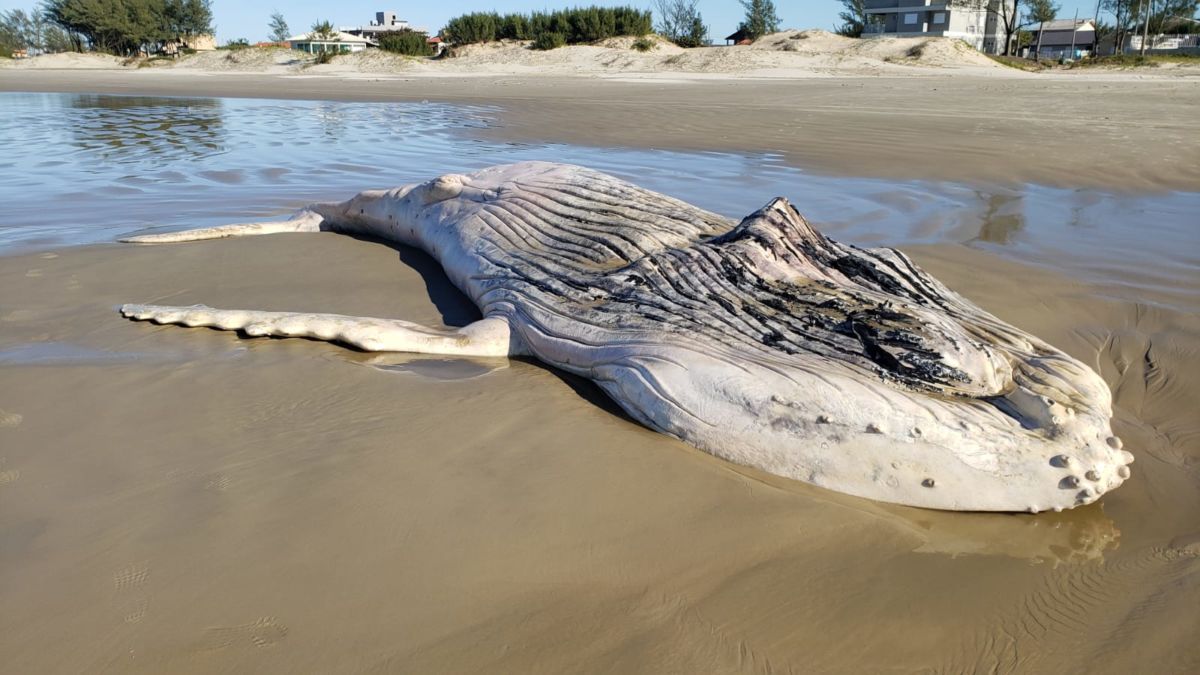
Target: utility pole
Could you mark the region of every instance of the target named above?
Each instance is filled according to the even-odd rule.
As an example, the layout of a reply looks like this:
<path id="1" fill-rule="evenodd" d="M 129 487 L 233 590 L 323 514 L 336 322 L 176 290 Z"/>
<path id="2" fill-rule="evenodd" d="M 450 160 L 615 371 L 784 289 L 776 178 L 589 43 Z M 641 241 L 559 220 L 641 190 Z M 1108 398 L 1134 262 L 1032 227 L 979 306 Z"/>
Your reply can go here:
<path id="1" fill-rule="evenodd" d="M 1072 41 L 1070 51 L 1071 56 L 1069 57 L 1074 61 L 1076 57 L 1075 52 L 1075 46 L 1076 34 L 1079 28 L 1078 15 L 1078 7 L 1075 12 L 1075 16 L 1073 21 L 1072 34 Z"/>
<path id="2" fill-rule="evenodd" d="M 1043 31 L 1044 29 L 1044 21 L 1040 21 L 1035 49 L 1035 62 L 1040 62 L 1040 49 Z"/>
<path id="3" fill-rule="evenodd" d="M 1153 0 L 1148 0 L 1146 15 L 1144 16 L 1143 37 L 1141 47 L 1140 55 L 1144 57 L 1148 39 L 1148 30 L 1150 17 L 1153 11 Z"/>
<path id="4" fill-rule="evenodd" d="M 1141 16 L 1143 5 L 1143 0 L 1139 0 L 1138 3 L 1137 16 Z M 1134 35 L 1136 35 L 1136 24 L 1134 27 Z M 1130 49 L 1132 45 L 1132 40 L 1130 40 Z M 1126 50 L 1122 49 L 1123 53 Z M 1144 43 L 1143 46 L 1144 49 Z"/>
<path id="5" fill-rule="evenodd" d="M 1101 0 L 1097 0 L 1096 7 L 1093 17 L 1093 25 L 1094 29 L 1093 34 L 1093 40 L 1091 57 L 1099 56 L 1099 35 L 1098 31 L 1100 23 L 1099 20 L 1099 16 L 1101 9 Z M 1114 27 L 1114 34 L 1115 32 L 1115 25 Z"/>

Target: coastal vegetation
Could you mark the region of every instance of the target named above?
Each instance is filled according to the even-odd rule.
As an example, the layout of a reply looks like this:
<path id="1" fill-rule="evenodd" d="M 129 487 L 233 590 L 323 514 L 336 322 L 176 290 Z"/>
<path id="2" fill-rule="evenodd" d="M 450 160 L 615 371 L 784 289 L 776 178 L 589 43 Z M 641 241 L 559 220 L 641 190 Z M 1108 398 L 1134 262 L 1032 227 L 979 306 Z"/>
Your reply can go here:
<path id="1" fill-rule="evenodd" d="M 0 56 L 9 57 L 14 51 L 25 50 L 36 52 L 57 52 L 72 49 L 71 40 L 64 30 L 50 21 L 44 12 L 37 10 L 29 12 L 19 9 L 0 12 Z"/>
<path id="2" fill-rule="evenodd" d="M 270 31 L 269 35 L 269 39 L 274 42 L 285 42 L 290 36 L 290 30 L 285 18 L 280 12 L 276 11 L 271 16 L 268 26 Z"/>
<path id="3" fill-rule="evenodd" d="M 865 0 L 841 0 L 844 9 L 839 14 L 839 19 L 843 22 L 835 29 L 836 33 L 843 36 L 857 38 L 867 31 L 868 27 L 880 23 L 878 15 L 867 14 Z"/>
<path id="4" fill-rule="evenodd" d="M 536 50 L 541 50 L 543 51 L 550 50 L 565 46 L 566 42 L 564 34 L 555 32 L 545 32 L 540 34 L 533 40 L 531 47 Z"/>
<path id="5" fill-rule="evenodd" d="M 327 41 L 332 40 L 336 37 L 338 32 L 332 23 L 327 20 L 314 23 L 309 34 L 309 38 L 315 40 L 322 40 Z"/>
<path id="6" fill-rule="evenodd" d="M 705 24 L 698 8 L 698 0 L 656 0 L 655 7 L 659 17 L 654 29 L 661 35 L 681 47 L 690 48 L 708 45 L 708 28 Z"/>
<path id="7" fill-rule="evenodd" d="M 186 43 L 188 37 L 212 32 L 211 0 L 47 0 L 43 6 L 43 18 L 64 32 L 71 47 L 79 52 L 85 48 L 128 57 L 143 52 L 150 52 L 171 42 Z"/>
<path id="8" fill-rule="evenodd" d="M 97 51 L 123 55 L 133 55 L 173 41 L 183 42 L 189 36 L 212 32 L 211 0 L 50 0 L 44 5 L 47 17 L 70 35 L 77 48 L 89 47 Z"/>
<path id="9" fill-rule="evenodd" d="M 433 54 L 433 48 L 427 43 L 428 34 L 408 29 L 393 31 L 381 35 L 378 39 L 378 46 L 383 50 L 409 56 L 428 56 Z"/>
<path id="10" fill-rule="evenodd" d="M 462 15 L 449 20 L 442 32 L 444 37 L 459 45 L 508 39 L 513 40 L 532 40 L 534 49 L 550 49 L 569 44 L 583 44 L 618 36 L 643 36 L 653 31 L 651 12 L 631 7 L 593 7 L 537 12 L 528 15 L 516 14 L 501 15 L 494 12 L 479 12 Z"/>
<path id="11" fill-rule="evenodd" d="M 631 44 L 631 48 L 636 51 L 643 52 L 653 51 L 657 46 L 656 42 L 652 39 L 648 37 L 640 37 Z"/>
<path id="12" fill-rule="evenodd" d="M 746 33 L 751 40 L 755 40 L 767 34 L 779 31 L 781 20 L 777 13 L 772 0 L 739 0 L 745 11 L 744 19 L 739 25 L 738 30 Z"/>

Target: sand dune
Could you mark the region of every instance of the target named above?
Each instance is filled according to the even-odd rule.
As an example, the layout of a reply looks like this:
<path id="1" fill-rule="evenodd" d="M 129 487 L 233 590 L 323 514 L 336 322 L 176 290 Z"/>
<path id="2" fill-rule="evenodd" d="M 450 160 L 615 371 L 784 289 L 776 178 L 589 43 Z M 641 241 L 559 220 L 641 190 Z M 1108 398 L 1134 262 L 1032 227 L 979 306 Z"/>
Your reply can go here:
<path id="1" fill-rule="evenodd" d="M 361 75 L 391 75 L 407 77 L 486 77 L 498 75 L 669 78 L 728 78 L 799 79 L 838 76 L 926 76 L 949 73 L 1016 78 L 1067 76 L 1081 78 L 1121 75 L 1112 71 L 1085 69 L 1038 75 L 1004 66 L 956 39 L 938 37 L 854 39 L 819 30 L 788 30 L 764 36 L 750 45 L 683 49 L 654 34 L 641 40 L 653 46 L 645 51 L 634 49 L 636 38 L 624 37 L 544 51 L 530 49 L 530 41 L 501 41 L 453 47 L 445 58 L 406 57 L 374 49 L 336 56 L 331 63 L 317 64 L 311 54 L 275 47 L 203 52 L 171 60 L 125 60 L 98 54 L 54 54 L 16 61 L 0 61 L 0 69 L 70 70 L 75 69 L 129 69 L 199 73 L 241 73 L 353 77 Z M 1185 77 L 1200 74 L 1200 67 L 1167 63 L 1168 67 L 1137 71 L 1139 77 Z"/>
<path id="2" fill-rule="evenodd" d="M 124 59 L 106 54 L 94 53 L 61 53 L 44 55 L 23 59 L 8 59 L 0 60 L 0 68 L 9 68 L 21 70 L 46 70 L 55 69 L 78 70 L 101 69 L 118 69 L 126 67 Z"/>
<path id="3" fill-rule="evenodd" d="M 405 57 L 374 50 L 338 56 L 329 64 L 316 65 L 310 55 L 279 48 L 258 48 L 198 53 L 172 61 L 148 62 L 156 70 L 169 69 L 208 72 L 301 73 L 315 74 L 398 73 L 434 75 L 540 74 L 551 75 L 651 74 L 662 73 L 709 75 L 751 74 L 757 77 L 795 78 L 839 74 L 912 74 L 933 68 L 966 69 L 974 71 L 1009 70 L 958 41 L 945 38 L 893 38 L 866 40 L 846 38 L 820 30 L 782 32 L 765 36 L 750 46 L 683 49 L 655 35 L 646 39 L 654 46 L 645 52 L 633 49 L 634 38 L 613 38 L 594 45 L 569 46 L 549 51 L 530 50 L 528 41 L 505 41 L 468 45 L 452 49 L 450 58 L 432 59 Z M 120 59 L 95 55 L 59 55 L 42 56 L 19 62 L 15 67 L 52 69 L 125 67 Z"/>

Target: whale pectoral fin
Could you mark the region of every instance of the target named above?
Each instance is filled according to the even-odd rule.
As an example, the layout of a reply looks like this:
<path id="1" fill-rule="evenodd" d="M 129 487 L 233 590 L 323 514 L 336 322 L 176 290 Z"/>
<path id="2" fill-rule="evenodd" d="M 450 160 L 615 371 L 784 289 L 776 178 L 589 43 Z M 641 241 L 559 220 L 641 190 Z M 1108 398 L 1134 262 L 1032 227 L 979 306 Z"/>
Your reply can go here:
<path id="1" fill-rule="evenodd" d="M 121 315 L 131 319 L 151 321 L 157 323 L 240 331 L 249 336 L 301 337 L 341 343 L 369 352 L 401 352 L 469 356 L 508 356 L 525 353 L 507 320 L 500 317 L 488 317 L 457 329 L 435 329 L 399 320 L 326 314 L 213 309 L 202 305 L 184 307 L 126 304 L 120 308 Z"/>
<path id="2" fill-rule="evenodd" d="M 320 232 L 325 218 L 312 210 L 304 210 L 288 220 L 234 224 L 174 232 L 133 236 L 121 238 L 120 242 L 144 244 L 174 243 L 231 237 L 300 232 Z"/>

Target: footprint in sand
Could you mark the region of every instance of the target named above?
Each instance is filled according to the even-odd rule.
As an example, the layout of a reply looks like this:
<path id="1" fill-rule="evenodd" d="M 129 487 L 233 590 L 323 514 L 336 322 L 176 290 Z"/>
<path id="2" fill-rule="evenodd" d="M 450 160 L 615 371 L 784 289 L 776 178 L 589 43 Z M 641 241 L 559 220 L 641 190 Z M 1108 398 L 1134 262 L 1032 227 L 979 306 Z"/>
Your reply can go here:
<path id="1" fill-rule="evenodd" d="M 20 475 L 19 470 L 11 469 L 4 470 L 5 460 L 0 457 L 0 485 L 3 485 L 14 482 L 19 479 Z"/>
<path id="2" fill-rule="evenodd" d="M 23 416 L 17 413 L 8 413 L 0 409 L 0 428 L 15 427 L 19 425 L 23 419 Z"/>
<path id="3" fill-rule="evenodd" d="M 140 623 L 146 616 L 148 609 L 148 599 L 144 598 L 136 598 L 121 604 L 119 608 L 124 622 L 130 624 Z"/>
<path id="4" fill-rule="evenodd" d="M 114 573 L 114 584 L 116 589 L 120 591 L 140 588 L 149 580 L 149 569 L 147 564 L 143 563 L 128 566 Z"/>
<path id="5" fill-rule="evenodd" d="M 207 651 L 224 649 L 229 647 L 244 646 L 252 646 L 260 648 L 266 648 L 274 646 L 286 637 L 288 630 L 286 626 L 280 623 L 273 617 L 262 617 L 251 623 L 228 627 L 215 627 L 207 629 L 199 648 Z"/>
<path id="6" fill-rule="evenodd" d="M 141 563 L 128 566 L 114 573 L 113 580 L 118 596 L 115 601 L 117 606 L 117 610 L 125 623 L 132 624 L 141 622 L 148 612 L 149 600 L 145 593 L 144 587 L 149 579 L 149 568 L 147 564 Z"/>
<path id="7" fill-rule="evenodd" d="M 229 489 L 232 484 L 232 479 L 227 475 L 223 473 L 213 473 L 205 476 L 204 489 L 208 491 L 223 492 Z"/>

